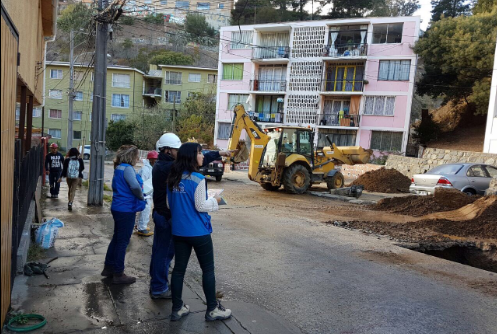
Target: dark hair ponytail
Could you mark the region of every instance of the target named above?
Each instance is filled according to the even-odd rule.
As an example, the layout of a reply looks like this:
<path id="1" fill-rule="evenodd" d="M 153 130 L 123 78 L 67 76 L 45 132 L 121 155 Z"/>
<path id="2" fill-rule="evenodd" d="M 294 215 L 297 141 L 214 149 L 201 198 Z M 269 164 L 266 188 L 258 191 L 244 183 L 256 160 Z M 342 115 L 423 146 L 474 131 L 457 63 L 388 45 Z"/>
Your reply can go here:
<path id="1" fill-rule="evenodd" d="M 197 158 L 198 152 L 202 151 L 201 150 L 201 145 L 192 142 L 182 144 L 178 151 L 176 159 L 172 166 L 167 182 L 168 187 L 171 191 L 178 186 L 181 181 L 183 173 L 186 172 L 190 175 L 193 172 L 197 172 L 199 169 Z"/>

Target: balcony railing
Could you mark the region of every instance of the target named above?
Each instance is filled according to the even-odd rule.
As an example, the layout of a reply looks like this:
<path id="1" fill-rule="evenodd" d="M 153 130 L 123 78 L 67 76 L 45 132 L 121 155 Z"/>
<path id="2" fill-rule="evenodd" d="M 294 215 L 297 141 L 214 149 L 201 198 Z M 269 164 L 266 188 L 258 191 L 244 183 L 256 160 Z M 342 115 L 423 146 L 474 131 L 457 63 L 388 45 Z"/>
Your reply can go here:
<path id="1" fill-rule="evenodd" d="M 256 121 L 259 122 L 278 123 L 282 123 L 283 121 L 283 113 L 279 112 L 263 111 L 249 111 L 249 115 L 251 119 Z"/>
<path id="2" fill-rule="evenodd" d="M 279 92 L 286 91 L 286 80 L 251 80 L 250 86 L 252 91 L 274 92 Z"/>
<path id="3" fill-rule="evenodd" d="M 285 58 L 289 58 L 290 52 L 290 47 L 288 46 L 261 46 L 259 47 L 254 47 L 253 49 L 252 58 L 255 59 L 272 59 Z"/>
<path id="4" fill-rule="evenodd" d="M 149 87 L 145 87 L 144 92 L 143 90 L 143 95 L 154 95 L 161 96 L 162 94 L 162 89 L 160 87 L 156 87 L 150 86 Z"/>
<path id="5" fill-rule="evenodd" d="M 353 43 L 349 44 L 345 44 L 332 46 L 330 45 L 324 47 L 323 53 L 323 57 L 335 57 L 339 58 L 348 57 L 363 57 L 367 56 L 367 44 L 363 43 Z"/>
<path id="6" fill-rule="evenodd" d="M 180 79 L 166 79 L 165 82 L 165 84 L 177 85 L 181 85 L 182 84 L 182 80 Z"/>
<path id="7" fill-rule="evenodd" d="M 364 87 L 364 82 L 361 78 L 361 80 L 327 80 L 323 81 L 322 91 L 327 92 L 362 92 Z"/>
<path id="8" fill-rule="evenodd" d="M 338 113 L 326 113 L 324 114 L 319 114 L 317 118 L 317 123 L 321 126 L 330 126 L 351 127 L 359 127 L 360 115 L 344 115 L 346 114 L 341 115 Z"/>

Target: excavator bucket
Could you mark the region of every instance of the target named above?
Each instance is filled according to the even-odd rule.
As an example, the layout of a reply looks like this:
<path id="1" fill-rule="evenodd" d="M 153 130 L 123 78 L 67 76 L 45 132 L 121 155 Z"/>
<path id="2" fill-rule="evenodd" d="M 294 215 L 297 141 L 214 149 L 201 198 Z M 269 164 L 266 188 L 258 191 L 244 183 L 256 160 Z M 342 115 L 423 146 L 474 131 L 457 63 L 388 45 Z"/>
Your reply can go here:
<path id="1" fill-rule="evenodd" d="M 237 148 L 238 152 L 232 159 L 233 162 L 236 163 L 240 163 L 245 161 L 248 160 L 249 156 L 249 150 L 245 142 L 244 141 L 240 141 L 239 143 L 238 141 Z"/>

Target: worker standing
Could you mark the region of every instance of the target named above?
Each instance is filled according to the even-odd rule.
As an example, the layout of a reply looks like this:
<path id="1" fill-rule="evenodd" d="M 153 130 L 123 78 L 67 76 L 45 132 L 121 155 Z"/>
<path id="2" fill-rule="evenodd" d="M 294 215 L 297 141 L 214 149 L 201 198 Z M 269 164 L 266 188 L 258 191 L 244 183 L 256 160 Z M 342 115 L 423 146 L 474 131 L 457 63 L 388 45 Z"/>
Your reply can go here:
<path id="1" fill-rule="evenodd" d="M 171 167 L 177 156 L 177 153 L 181 145 L 181 141 L 179 137 L 172 133 L 165 133 L 159 139 L 156 146 L 159 152 L 158 159 L 153 167 L 152 174 L 152 182 L 154 190 L 153 195 L 153 205 L 154 203 L 153 218 L 155 227 L 150 270 L 151 280 L 149 293 L 152 299 L 171 299 L 171 294 L 168 277 L 169 267 L 174 255 L 174 249 L 172 233 L 171 217 L 171 212 L 167 205 L 167 188 L 166 186 Z M 221 158 L 221 156 L 231 156 L 231 151 L 213 151 L 205 153 L 203 166 Z"/>
<path id="2" fill-rule="evenodd" d="M 50 196 L 52 198 L 58 198 L 59 191 L 60 187 L 60 183 L 58 181 L 61 175 L 63 167 L 64 160 L 64 156 L 58 151 L 58 146 L 55 142 L 50 145 L 50 153 L 46 155 L 45 162 L 45 166 L 46 172 L 49 176 Z"/>
<path id="3" fill-rule="evenodd" d="M 138 213 L 138 230 L 137 235 L 146 237 L 151 236 L 155 233 L 150 231 L 148 227 L 148 223 L 149 223 L 152 204 L 152 194 L 148 194 L 145 198 L 147 203 L 145 209 Z M 158 157 L 158 153 L 155 151 L 150 151 L 147 155 L 147 159 L 143 159 L 143 166 L 138 172 L 142 179 L 144 183 L 152 178 L 152 173 L 153 167 Z"/>

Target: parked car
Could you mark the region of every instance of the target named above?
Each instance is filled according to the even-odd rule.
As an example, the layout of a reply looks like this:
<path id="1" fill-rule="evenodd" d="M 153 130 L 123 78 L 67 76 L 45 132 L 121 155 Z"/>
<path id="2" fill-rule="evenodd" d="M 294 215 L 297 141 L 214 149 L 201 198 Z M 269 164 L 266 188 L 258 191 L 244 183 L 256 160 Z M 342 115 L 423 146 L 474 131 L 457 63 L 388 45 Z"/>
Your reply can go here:
<path id="1" fill-rule="evenodd" d="M 84 145 L 84 150 L 80 145 L 79 148 L 80 153 L 81 151 L 81 155 L 83 159 L 84 160 L 89 160 L 91 155 L 91 145 Z M 109 151 L 107 148 L 105 151 L 105 156 L 109 155 Z"/>
<path id="2" fill-rule="evenodd" d="M 210 176 L 215 177 L 216 181 L 220 182 L 224 173 L 224 164 L 222 160 L 217 160 L 212 162 L 206 166 L 199 169 L 200 173 L 201 173 L 206 176 Z M 210 151 L 208 150 L 202 150 L 202 153 L 206 153 Z"/>
<path id="3" fill-rule="evenodd" d="M 410 192 L 414 194 L 425 195 L 434 194 L 436 188 L 440 187 L 447 188 L 453 188 L 461 191 L 469 195 L 484 194 L 486 189 L 488 189 L 492 177 L 497 177 L 497 168 L 491 165 L 468 163 L 456 163 L 454 164 L 446 164 L 438 166 L 429 171 L 424 174 L 415 174 L 411 180 Z"/>

